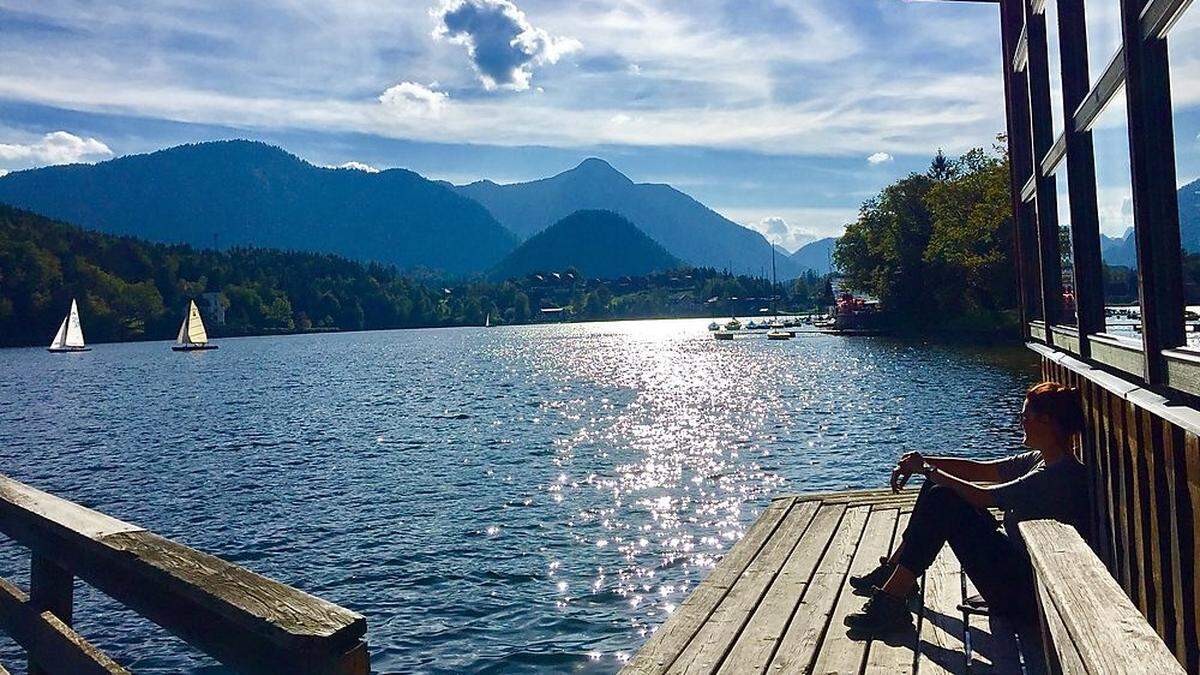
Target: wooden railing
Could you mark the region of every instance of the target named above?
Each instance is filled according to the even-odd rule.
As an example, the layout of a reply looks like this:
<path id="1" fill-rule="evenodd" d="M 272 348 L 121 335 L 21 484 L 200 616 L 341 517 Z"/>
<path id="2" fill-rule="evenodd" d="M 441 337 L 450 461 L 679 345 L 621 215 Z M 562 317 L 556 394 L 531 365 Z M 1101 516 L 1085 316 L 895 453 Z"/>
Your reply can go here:
<path id="1" fill-rule="evenodd" d="M 73 581 L 77 577 L 230 667 L 248 673 L 320 673 L 366 675 L 371 668 L 364 638 L 367 625 L 363 616 L 228 562 L 0 475 L 0 531 L 31 551 L 29 594 L 0 578 L 0 627 L 27 652 L 30 673 L 122 673 L 127 671 L 72 630 Z"/>

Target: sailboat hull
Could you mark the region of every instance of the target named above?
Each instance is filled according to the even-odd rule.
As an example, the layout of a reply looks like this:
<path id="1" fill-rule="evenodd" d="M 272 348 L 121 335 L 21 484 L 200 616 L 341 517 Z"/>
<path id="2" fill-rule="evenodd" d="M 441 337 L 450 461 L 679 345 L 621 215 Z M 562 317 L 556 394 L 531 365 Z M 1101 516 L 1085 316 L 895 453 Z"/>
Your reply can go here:
<path id="1" fill-rule="evenodd" d="M 208 350 L 213 350 L 218 349 L 218 345 L 209 344 L 201 345 L 187 344 L 189 345 L 175 345 L 171 347 L 173 351 L 184 352 Z"/>
<path id="2" fill-rule="evenodd" d="M 84 352 L 91 351 L 91 347 L 50 347 L 46 350 L 51 353 L 65 353 Z"/>

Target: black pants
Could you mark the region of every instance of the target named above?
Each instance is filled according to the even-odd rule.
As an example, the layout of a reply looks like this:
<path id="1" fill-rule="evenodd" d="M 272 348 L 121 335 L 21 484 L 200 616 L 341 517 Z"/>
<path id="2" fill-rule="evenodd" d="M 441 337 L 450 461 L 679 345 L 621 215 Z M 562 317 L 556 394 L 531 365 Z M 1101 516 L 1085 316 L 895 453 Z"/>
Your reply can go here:
<path id="1" fill-rule="evenodd" d="M 974 507 L 952 490 L 926 480 L 920 492 L 902 540 L 898 563 L 919 577 L 930 566 L 944 545 L 948 543 L 965 571 L 993 612 L 1010 615 L 1021 620 L 1036 619 L 1036 609 L 1031 566 L 1022 548 L 1002 531 L 996 519 L 987 510 Z"/>

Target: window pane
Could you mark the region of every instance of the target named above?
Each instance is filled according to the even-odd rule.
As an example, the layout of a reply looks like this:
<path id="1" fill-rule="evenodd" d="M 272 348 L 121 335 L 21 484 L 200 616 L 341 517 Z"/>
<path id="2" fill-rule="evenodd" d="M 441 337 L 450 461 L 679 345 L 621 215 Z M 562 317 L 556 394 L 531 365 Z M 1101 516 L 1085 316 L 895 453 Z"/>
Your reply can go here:
<path id="1" fill-rule="evenodd" d="M 1173 115 L 1181 242 L 1183 250 L 1183 274 L 1185 301 L 1187 306 L 1188 342 L 1189 347 L 1200 347 L 1200 333 L 1192 331 L 1200 320 L 1200 8 L 1193 6 L 1176 23 L 1168 37 Z"/>
<path id="2" fill-rule="evenodd" d="M 1138 337 L 1137 327 L 1140 323 L 1136 271 L 1136 249 L 1133 234 L 1133 216 L 1131 186 L 1131 174 L 1124 87 L 1122 87 L 1092 126 L 1096 169 L 1097 199 L 1102 258 L 1104 263 L 1104 283 L 1103 287 L 1107 332 L 1134 338 Z"/>
<path id="3" fill-rule="evenodd" d="M 1071 241 L 1071 219 L 1070 214 L 1068 180 L 1066 163 L 1062 162 L 1055 175 L 1056 196 L 1059 230 L 1059 251 L 1061 272 L 1062 302 L 1059 324 L 1078 326 L 1073 253 Z"/>
<path id="4" fill-rule="evenodd" d="M 1090 78 L 1092 84 L 1096 83 L 1120 47 L 1121 43 L 1120 8 L 1119 0 L 1085 0 L 1085 22 Z"/>
<path id="5" fill-rule="evenodd" d="M 1051 114 L 1053 122 L 1053 135 L 1056 139 L 1063 132 L 1063 103 L 1060 47 L 1057 8 L 1057 0 L 1047 0 L 1045 7 L 1045 15 L 1051 100 Z"/>

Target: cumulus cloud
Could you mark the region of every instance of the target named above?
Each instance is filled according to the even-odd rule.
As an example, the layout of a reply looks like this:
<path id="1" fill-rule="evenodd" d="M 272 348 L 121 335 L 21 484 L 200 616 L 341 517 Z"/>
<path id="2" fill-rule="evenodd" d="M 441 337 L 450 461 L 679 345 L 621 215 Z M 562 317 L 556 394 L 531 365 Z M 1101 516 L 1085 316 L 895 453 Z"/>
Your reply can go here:
<path id="1" fill-rule="evenodd" d="M 816 239 L 815 235 L 796 226 L 789 224 L 785 218 L 777 216 L 768 216 L 746 223 L 746 226 L 764 235 L 771 243 L 779 245 L 788 250 L 793 251 Z"/>
<path id="2" fill-rule="evenodd" d="M 449 96 L 446 92 L 437 91 L 428 86 L 406 81 L 395 85 L 384 91 L 378 98 L 381 103 L 389 108 L 406 115 L 417 116 L 437 115 L 443 109 L 449 100 Z"/>
<path id="3" fill-rule="evenodd" d="M 876 165 L 893 161 L 894 157 L 890 154 L 885 152 L 877 152 L 867 157 L 868 164 Z"/>
<path id="4" fill-rule="evenodd" d="M 0 161 L 19 166 L 36 166 L 77 163 L 111 157 L 114 153 L 106 144 L 94 138 L 82 138 L 64 130 L 45 134 L 39 141 L 27 144 L 14 144 L 0 143 Z"/>
<path id="5" fill-rule="evenodd" d="M 522 10 L 509 0 L 445 0 L 441 8 L 433 11 L 439 22 L 433 36 L 464 46 L 484 87 L 489 90 L 500 88 L 520 91 L 529 90 L 534 66 L 557 63 L 561 57 L 582 48 L 581 43 L 573 38 L 553 36 L 545 30 L 532 25 Z"/>
<path id="6" fill-rule="evenodd" d="M 380 169 L 367 164 L 355 161 L 349 161 L 331 168 L 356 170 L 368 173 L 379 173 Z"/>
<path id="7" fill-rule="evenodd" d="M 8 174 L 10 172 L 9 171 L 1 169 L 0 170 L 0 177 L 2 177 Z"/>

